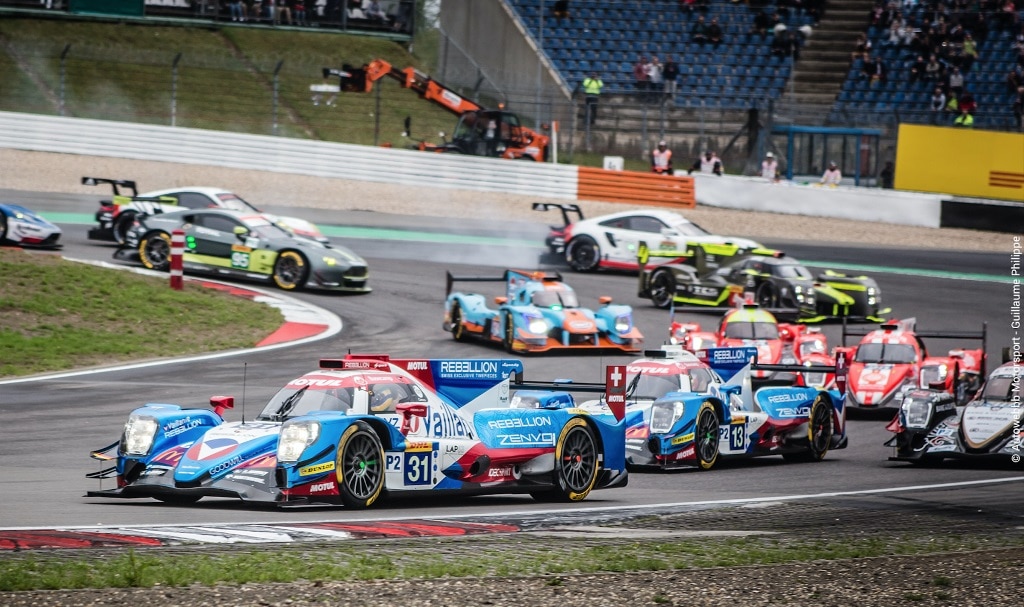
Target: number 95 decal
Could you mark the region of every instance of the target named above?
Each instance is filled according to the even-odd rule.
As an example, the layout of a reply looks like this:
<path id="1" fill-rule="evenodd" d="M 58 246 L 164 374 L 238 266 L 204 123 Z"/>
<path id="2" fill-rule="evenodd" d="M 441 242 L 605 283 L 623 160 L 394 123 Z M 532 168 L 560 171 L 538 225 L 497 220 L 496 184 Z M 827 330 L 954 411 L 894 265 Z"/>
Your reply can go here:
<path id="1" fill-rule="evenodd" d="M 249 253 L 235 251 L 231 255 L 231 266 L 235 268 L 248 268 L 250 263 L 250 257 Z"/>

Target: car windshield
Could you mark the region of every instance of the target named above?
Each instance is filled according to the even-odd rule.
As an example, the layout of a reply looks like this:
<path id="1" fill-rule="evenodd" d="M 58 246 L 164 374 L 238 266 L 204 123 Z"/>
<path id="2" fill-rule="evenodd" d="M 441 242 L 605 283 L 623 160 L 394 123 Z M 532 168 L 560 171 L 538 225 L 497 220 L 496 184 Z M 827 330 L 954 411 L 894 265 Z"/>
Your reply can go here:
<path id="1" fill-rule="evenodd" d="M 686 220 L 684 220 L 673 224 L 671 227 L 681 235 L 686 236 L 704 236 L 711 234 L 696 224 Z"/>
<path id="2" fill-rule="evenodd" d="M 915 359 L 915 352 L 912 346 L 905 344 L 893 344 L 867 343 L 859 345 L 854 359 L 856 362 L 867 363 L 902 364 L 914 363 Z"/>
<path id="3" fill-rule="evenodd" d="M 803 266 L 795 263 L 789 264 L 781 264 L 774 266 L 773 275 L 784 278 L 798 278 L 809 279 L 813 278 L 812 274 Z"/>
<path id="4" fill-rule="evenodd" d="M 779 334 L 777 325 L 769 322 L 744 322 L 732 322 L 726 325 L 725 332 L 725 337 L 732 339 L 768 339 L 770 340 L 779 339 Z"/>
<path id="5" fill-rule="evenodd" d="M 537 307 L 544 308 L 560 307 L 565 308 L 577 308 L 579 305 L 575 292 L 567 289 L 546 289 L 533 292 L 531 300 L 532 304 Z"/>
<path id="6" fill-rule="evenodd" d="M 247 212 L 259 212 L 258 209 L 237 195 L 232 193 L 219 193 L 217 197 L 222 208 Z"/>
<path id="7" fill-rule="evenodd" d="M 249 229 L 251 235 L 264 239 L 271 239 L 292 238 L 293 234 L 281 228 L 265 219 L 261 216 L 257 218 L 246 218 L 244 221 L 245 226 Z"/>
<path id="8" fill-rule="evenodd" d="M 1010 402 L 1014 385 L 1012 376 L 998 376 L 990 377 L 986 383 L 981 398 L 983 400 L 993 402 Z"/>
<path id="9" fill-rule="evenodd" d="M 259 416 L 258 420 L 280 421 L 292 417 L 302 416 L 314 411 L 348 411 L 352 405 L 352 388 L 341 388 L 335 387 L 327 388 L 316 386 L 305 385 L 297 387 L 285 387 L 272 397 Z"/>
<path id="10" fill-rule="evenodd" d="M 655 400 L 670 392 L 677 391 L 690 392 L 689 376 L 676 374 L 668 375 L 655 375 L 647 373 L 642 373 L 631 398 L 637 400 Z M 637 374 L 631 372 L 627 377 L 627 386 L 633 382 Z"/>

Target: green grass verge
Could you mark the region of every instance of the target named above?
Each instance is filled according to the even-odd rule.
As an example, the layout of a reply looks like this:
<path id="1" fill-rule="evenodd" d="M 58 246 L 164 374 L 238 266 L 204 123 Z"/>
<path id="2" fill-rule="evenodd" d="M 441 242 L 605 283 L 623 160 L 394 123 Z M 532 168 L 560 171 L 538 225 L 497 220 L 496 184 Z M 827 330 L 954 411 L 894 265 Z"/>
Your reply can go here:
<path id="1" fill-rule="evenodd" d="M 65 261 L 57 255 L 25 253 L 18 249 L 0 248 L 0 273 L 5 283 L 0 295 L 0 377 L 18 376 L 87 366 L 252 347 L 280 326 L 283 318 L 277 309 L 186 282 L 183 291 L 171 291 L 166 278 L 157 278 Z"/>
<path id="2" fill-rule="evenodd" d="M 312 581 L 402 579 L 435 579 L 441 577 L 521 576 L 635 572 L 785 563 L 901 555 L 915 555 L 1022 546 L 1020 538 L 949 536 L 914 534 L 871 538 L 859 537 L 807 540 L 771 537 L 711 538 L 654 543 L 647 541 L 577 547 L 565 542 L 558 543 L 558 558 L 554 560 L 538 538 L 508 537 L 466 542 L 418 541 L 398 549 L 395 544 L 341 547 L 328 546 L 250 549 L 215 554 L 128 550 L 110 558 L 57 558 L 34 555 L 5 555 L 0 573 L 0 591 L 174 586 Z"/>

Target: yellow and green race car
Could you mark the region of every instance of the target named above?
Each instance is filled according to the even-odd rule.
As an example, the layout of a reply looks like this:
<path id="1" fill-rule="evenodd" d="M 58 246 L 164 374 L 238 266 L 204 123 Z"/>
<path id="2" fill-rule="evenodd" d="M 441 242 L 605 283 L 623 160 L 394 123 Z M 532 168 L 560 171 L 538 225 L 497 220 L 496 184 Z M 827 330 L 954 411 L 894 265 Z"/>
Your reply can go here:
<path id="1" fill-rule="evenodd" d="M 674 305 L 720 307 L 729 307 L 745 301 L 758 303 L 761 307 L 785 314 L 788 309 L 798 322 L 814 322 L 837 318 L 878 322 L 892 310 L 882 307 L 881 292 L 875 280 L 866 276 L 850 276 L 829 270 L 815 275 L 797 260 L 778 250 L 762 248 L 727 248 L 717 244 L 710 250 L 705 244 L 688 244 L 686 251 L 670 251 L 650 250 L 641 242 L 638 259 L 641 269 L 638 296 L 650 299 L 658 307 L 667 308 Z M 673 257 L 673 262 L 660 265 L 649 265 L 650 257 Z"/>
<path id="2" fill-rule="evenodd" d="M 114 255 L 115 259 L 140 262 L 148 268 L 163 271 L 170 269 L 172 233 L 176 230 L 184 231 L 183 267 L 185 272 L 269 282 L 284 290 L 308 288 L 356 292 L 369 292 L 367 263 L 351 250 L 294 234 L 280 227 L 263 214 L 223 209 L 184 209 L 179 211 L 139 216 L 126 234 L 125 243 Z"/>

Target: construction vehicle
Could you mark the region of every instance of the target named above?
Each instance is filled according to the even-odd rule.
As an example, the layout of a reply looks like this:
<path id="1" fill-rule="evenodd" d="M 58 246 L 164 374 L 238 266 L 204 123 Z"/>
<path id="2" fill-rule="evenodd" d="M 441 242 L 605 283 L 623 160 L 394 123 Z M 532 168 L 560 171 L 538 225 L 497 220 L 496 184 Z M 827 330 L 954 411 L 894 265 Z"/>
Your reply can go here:
<path id="1" fill-rule="evenodd" d="M 458 121 L 451 141 L 446 141 L 440 145 L 422 142 L 415 146 L 421 150 L 441 152 L 452 152 L 470 155 L 532 160 L 542 162 L 547 160 L 550 138 L 522 125 L 517 115 L 504 109 L 486 109 L 473 101 L 462 97 L 449 88 L 412 67 L 399 69 L 382 59 L 375 59 L 361 68 L 344 65 L 344 71 L 350 75 L 342 78 L 342 90 L 358 92 L 371 92 L 376 82 L 385 77 L 390 77 L 400 82 L 403 87 L 416 91 L 420 97 L 437 104 L 458 116 Z"/>

